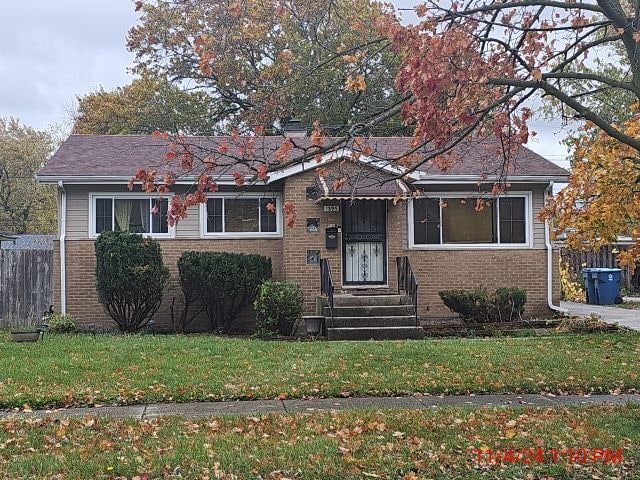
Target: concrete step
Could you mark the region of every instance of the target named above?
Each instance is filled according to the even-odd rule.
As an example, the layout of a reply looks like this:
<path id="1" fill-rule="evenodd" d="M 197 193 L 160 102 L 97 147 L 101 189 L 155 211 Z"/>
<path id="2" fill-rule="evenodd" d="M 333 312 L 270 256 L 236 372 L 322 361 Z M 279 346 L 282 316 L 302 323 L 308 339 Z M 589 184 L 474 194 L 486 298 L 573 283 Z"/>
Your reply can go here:
<path id="1" fill-rule="evenodd" d="M 414 339 L 420 339 L 424 338 L 424 331 L 421 327 L 409 326 L 402 326 L 398 327 L 383 327 L 361 328 L 331 328 L 327 329 L 328 335 L 328 340 L 391 340 Z"/>
<path id="2" fill-rule="evenodd" d="M 338 328 L 372 328 L 410 326 L 416 326 L 416 320 L 414 315 L 403 315 L 401 316 L 342 316 L 326 319 L 327 325 Z"/>
<path id="3" fill-rule="evenodd" d="M 407 305 L 411 305 L 411 300 L 405 295 L 345 295 L 342 294 L 334 296 L 334 307 L 351 306 L 384 306 Z"/>
<path id="4" fill-rule="evenodd" d="M 366 306 L 342 306 L 333 308 L 333 317 L 357 317 L 380 316 L 402 316 L 415 314 L 414 309 L 411 305 L 370 305 Z M 323 307 L 323 316 L 331 316 L 331 309 L 328 307 Z"/>

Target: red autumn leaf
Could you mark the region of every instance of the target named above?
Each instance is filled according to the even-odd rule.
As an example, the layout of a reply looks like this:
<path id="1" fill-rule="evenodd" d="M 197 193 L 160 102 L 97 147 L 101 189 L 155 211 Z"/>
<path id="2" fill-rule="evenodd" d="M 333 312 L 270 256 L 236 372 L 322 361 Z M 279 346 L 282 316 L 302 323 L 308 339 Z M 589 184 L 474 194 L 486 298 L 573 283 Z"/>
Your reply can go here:
<path id="1" fill-rule="evenodd" d="M 270 202 L 266 204 L 265 208 L 271 213 L 275 213 L 276 209 L 276 206 L 274 202 Z"/>
<path id="2" fill-rule="evenodd" d="M 237 186 L 244 186 L 245 184 L 245 175 L 239 172 L 235 172 L 233 175 L 234 181 Z"/>
<path id="3" fill-rule="evenodd" d="M 292 202 L 285 202 L 283 210 L 284 210 L 286 226 L 292 228 L 295 224 L 297 213 L 295 206 Z"/>
<path id="4" fill-rule="evenodd" d="M 218 144 L 218 152 L 223 155 L 227 154 L 229 147 L 228 143 L 225 139 Z"/>
<path id="5" fill-rule="evenodd" d="M 266 181 L 268 178 L 268 173 L 269 169 L 268 165 L 264 164 L 262 166 L 261 164 L 257 171 L 257 175 L 260 180 Z"/>
<path id="6" fill-rule="evenodd" d="M 275 153 L 277 161 L 281 161 L 286 160 L 293 148 L 293 145 L 290 139 L 286 139 L 277 149 Z"/>

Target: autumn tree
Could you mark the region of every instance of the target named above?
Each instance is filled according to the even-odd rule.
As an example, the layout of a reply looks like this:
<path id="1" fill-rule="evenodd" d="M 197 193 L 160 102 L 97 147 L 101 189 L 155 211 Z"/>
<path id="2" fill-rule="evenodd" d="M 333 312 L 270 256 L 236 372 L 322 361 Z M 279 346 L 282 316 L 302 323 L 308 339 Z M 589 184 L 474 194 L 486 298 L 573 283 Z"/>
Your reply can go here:
<path id="1" fill-rule="evenodd" d="M 149 134 L 156 130 L 175 132 L 196 135 L 208 135 L 215 131 L 216 123 L 210 112 L 208 95 L 202 92 L 191 92 L 171 83 L 164 79 L 145 74 L 128 85 L 109 91 L 102 89 L 77 97 L 78 107 L 73 119 L 74 124 L 73 132 L 79 134 Z"/>
<path id="2" fill-rule="evenodd" d="M 554 217 L 556 221 L 555 235 L 565 235 L 567 244 L 572 248 L 580 250 L 593 249 L 616 242 L 621 235 L 634 239 L 636 243 L 627 250 L 620 252 L 618 259 L 621 265 L 634 267 L 640 256 L 640 178 L 640 156 L 637 150 L 610 137 L 593 126 L 588 126 L 583 134 L 576 138 L 572 162 L 573 166 L 569 185 L 560 192 L 544 213 Z M 640 138 L 640 117 L 637 113 L 619 127 L 627 135 Z"/>
<path id="3" fill-rule="evenodd" d="M 374 28 L 387 11 L 374 0 L 294 0 L 290 1 L 234 0 L 152 0 L 137 3 L 142 13 L 140 23 L 129 32 L 128 46 L 136 54 L 136 71 L 147 71 L 207 94 L 211 100 L 211 115 L 219 124 L 221 133 L 228 133 L 233 126 L 246 130 L 257 125 L 269 127 L 279 126 L 279 120 L 296 117 L 307 126 L 318 120 L 327 130 L 342 132 L 344 127 L 378 115 L 401 98 L 393 88 L 399 57 L 389 47 L 389 41 Z M 397 114 L 392 121 L 377 122 L 378 131 L 384 133 L 402 131 Z"/>
<path id="4" fill-rule="evenodd" d="M 42 168 L 53 149 L 53 141 L 50 134 L 24 125 L 14 118 L 0 118 L 0 230 L 18 234 L 27 233 L 50 233 L 56 231 L 56 198 L 55 189 L 38 185 L 35 179 L 36 173 Z"/>
<path id="5" fill-rule="evenodd" d="M 338 137 L 326 138 L 321 111 L 308 110 L 305 121 L 318 120 L 311 141 L 302 146 L 298 142 L 285 139 L 275 152 L 257 153 L 254 136 L 233 136 L 234 150 L 225 145 L 213 152 L 197 154 L 180 138 L 168 137 L 167 161 L 175 169 L 159 178 L 155 172 L 138 172 L 135 179 L 148 189 L 167 188 L 166 180 L 200 165 L 197 193 L 185 199 L 186 203 L 201 201 L 203 192 L 216 187 L 213 156 L 223 155 L 226 162 L 246 163 L 258 155 L 264 160 L 252 178 L 263 179 L 273 170 L 345 145 L 375 156 L 376 152 L 367 151 L 366 137 L 379 124 L 399 115 L 415 137 L 411 148 L 385 159 L 403 166 L 406 174 L 427 161 L 445 170 L 456 160 L 452 149 L 468 139 L 497 138 L 495 156 L 502 162 L 495 177 L 494 194 L 508 187 L 508 176 L 516 151 L 531 138 L 529 123 L 542 99 L 549 101 L 556 116 L 592 126 L 599 139 L 609 138 L 622 149 L 640 152 L 640 139 L 599 104 L 604 93 L 635 101 L 640 99 L 640 3 L 627 0 L 481 0 L 442 2 L 426 1 L 417 7 L 418 22 L 405 26 L 394 13 L 378 9 L 348 9 L 338 0 L 300 2 L 279 0 L 267 1 L 177 2 L 137 1 L 143 12 L 142 24 L 130 33 L 129 43 L 141 66 L 208 85 L 220 102 L 218 110 L 231 126 L 270 125 L 297 112 L 290 107 L 294 91 L 311 90 L 314 101 L 323 106 L 326 79 L 339 79 L 347 98 L 363 98 L 373 93 L 375 108 L 352 108 Z M 341 18 L 350 32 L 364 32 L 366 36 L 332 43 L 311 18 Z M 370 78 L 395 69 L 394 91 L 377 96 Z M 601 61 L 611 47 L 619 54 L 619 68 L 612 69 Z M 370 60 L 399 57 L 399 65 Z M 150 26 L 163 24 L 164 32 Z M 238 185 L 248 180 L 239 175 Z"/>

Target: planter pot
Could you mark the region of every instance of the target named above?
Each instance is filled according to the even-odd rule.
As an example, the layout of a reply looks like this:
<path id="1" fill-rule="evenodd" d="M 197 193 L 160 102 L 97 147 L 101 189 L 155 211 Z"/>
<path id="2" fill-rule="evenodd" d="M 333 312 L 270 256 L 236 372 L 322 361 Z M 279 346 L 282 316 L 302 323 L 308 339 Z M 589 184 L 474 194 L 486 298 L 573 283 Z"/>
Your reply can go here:
<path id="1" fill-rule="evenodd" d="M 321 334 L 324 317 L 320 316 L 305 316 L 303 318 L 305 323 L 306 333 L 311 336 L 317 336 Z"/>
<path id="2" fill-rule="evenodd" d="M 41 333 L 39 330 L 15 330 L 11 331 L 11 341 L 18 342 L 35 342 L 39 340 Z"/>

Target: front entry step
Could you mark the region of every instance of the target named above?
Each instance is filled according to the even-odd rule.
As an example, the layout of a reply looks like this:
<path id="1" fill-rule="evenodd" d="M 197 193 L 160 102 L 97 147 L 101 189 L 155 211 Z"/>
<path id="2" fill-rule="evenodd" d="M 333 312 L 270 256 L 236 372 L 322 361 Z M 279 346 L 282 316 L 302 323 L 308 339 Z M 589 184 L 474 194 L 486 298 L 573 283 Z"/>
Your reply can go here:
<path id="1" fill-rule="evenodd" d="M 413 339 L 420 339 L 424 338 L 424 331 L 422 327 L 410 326 L 396 326 L 392 327 L 366 327 L 344 328 L 327 328 L 328 340 L 390 340 Z"/>
<path id="2" fill-rule="evenodd" d="M 346 328 L 379 327 L 397 327 L 416 326 L 416 319 L 414 315 L 404 314 L 406 315 L 386 316 L 334 316 L 333 319 L 327 317 L 327 325 L 331 328 Z"/>
<path id="3" fill-rule="evenodd" d="M 366 340 L 373 339 L 380 340 L 387 339 L 391 340 L 404 339 L 423 339 L 424 331 L 417 321 L 414 308 L 409 297 L 405 295 L 389 294 L 365 295 L 352 295 L 345 294 L 334 296 L 334 307 L 332 311 L 324 304 L 322 312 L 326 319 L 328 340 Z"/>
<path id="4" fill-rule="evenodd" d="M 414 308 L 410 305 L 363 305 L 361 306 L 342 306 L 338 307 L 334 306 L 333 311 L 333 317 L 360 317 L 399 316 L 414 315 Z M 328 307 L 323 307 L 323 316 L 331 316 L 331 309 Z"/>

